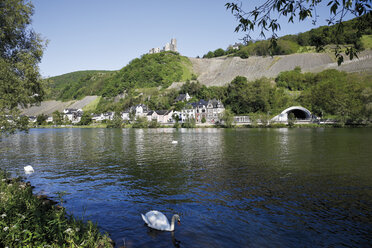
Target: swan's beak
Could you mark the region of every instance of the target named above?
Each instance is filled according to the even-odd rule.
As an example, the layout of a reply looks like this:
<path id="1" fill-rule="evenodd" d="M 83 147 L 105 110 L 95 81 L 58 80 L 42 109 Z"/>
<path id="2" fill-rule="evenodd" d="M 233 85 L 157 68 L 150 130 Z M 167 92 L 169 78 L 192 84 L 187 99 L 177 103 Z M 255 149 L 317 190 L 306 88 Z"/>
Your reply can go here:
<path id="1" fill-rule="evenodd" d="M 181 225 L 181 223 L 178 219 L 178 225 Z"/>

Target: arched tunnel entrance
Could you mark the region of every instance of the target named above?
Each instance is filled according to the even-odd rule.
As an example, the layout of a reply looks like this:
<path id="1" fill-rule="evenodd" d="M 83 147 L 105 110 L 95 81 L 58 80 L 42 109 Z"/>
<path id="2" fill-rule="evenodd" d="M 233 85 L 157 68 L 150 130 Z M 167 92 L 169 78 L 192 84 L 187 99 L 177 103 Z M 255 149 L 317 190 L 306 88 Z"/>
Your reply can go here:
<path id="1" fill-rule="evenodd" d="M 291 110 L 287 112 L 288 116 L 289 117 L 292 112 L 294 114 L 294 118 L 300 120 L 305 120 L 310 118 L 306 112 L 302 110 L 298 109 L 295 109 Z"/>
<path id="2" fill-rule="evenodd" d="M 295 120 L 303 122 L 304 121 L 312 121 L 314 117 L 309 110 L 303 107 L 299 106 L 294 106 L 289 108 L 288 108 L 281 112 L 282 113 L 278 115 L 271 119 L 271 121 L 276 122 L 287 122 L 289 119 L 292 112 Z"/>

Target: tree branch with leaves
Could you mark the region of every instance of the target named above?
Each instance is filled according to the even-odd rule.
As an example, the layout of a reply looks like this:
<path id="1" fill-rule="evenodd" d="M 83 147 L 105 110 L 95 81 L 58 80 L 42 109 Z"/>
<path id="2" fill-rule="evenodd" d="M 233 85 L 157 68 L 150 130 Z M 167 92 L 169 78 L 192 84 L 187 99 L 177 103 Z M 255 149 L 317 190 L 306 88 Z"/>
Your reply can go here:
<path id="1" fill-rule="evenodd" d="M 225 4 L 226 8 L 235 16 L 239 23 L 234 30 L 237 32 L 242 31 L 247 33 L 243 39 L 246 43 L 251 39 L 250 32 L 259 29 L 261 37 L 266 38 L 267 34 L 271 33 L 270 42 L 271 40 L 271 47 L 276 47 L 278 38 L 277 33 L 281 28 L 279 21 L 280 17 L 286 19 L 292 24 L 296 18 L 300 22 L 308 18 L 312 18 L 312 23 L 315 25 L 320 17 L 317 12 L 318 6 L 327 1 L 321 0 L 268 0 L 248 11 L 243 6 L 243 2 L 249 2 L 247 1 L 238 0 L 234 2 L 229 2 Z M 371 25 L 365 16 L 371 13 L 371 4 L 372 0 L 328 0 L 327 5 L 329 9 L 329 15 L 324 20 L 330 25 L 337 24 L 337 30 L 335 35 L 341 37 L 343 33 L 343 23 L 348 15 L 358 17 L 357 33 L 355 35 L 360 37 L 363 30 L 366 25 Z M 351 59 L 357 57 L 358 49 L 353 46 L 344 46 L 343 50 L 338 42 L 335 45 L 334 52 L 339 65 L 344 61 L 343 52 Z M 318 52 L 324 48 L 320 43 L 317 47 Z"/>

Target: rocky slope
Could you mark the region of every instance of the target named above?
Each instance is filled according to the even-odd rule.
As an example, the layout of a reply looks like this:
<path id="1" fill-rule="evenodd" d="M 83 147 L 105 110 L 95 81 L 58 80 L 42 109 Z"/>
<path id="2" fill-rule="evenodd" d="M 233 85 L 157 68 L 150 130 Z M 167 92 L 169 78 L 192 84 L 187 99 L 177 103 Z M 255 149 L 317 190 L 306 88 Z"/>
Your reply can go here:
<path id="1" fill-rule="evenodd" d="M 350 72 L 354 72 L 365 71 L 372 72 L 372 50 L 362 52 L 359 56 L 359 59 L 354 59 L 350 62 L 347 58 L 344 63 L 339 67 L 328 53 L 308 53 L 279 56 L 269 57 L 260 57 L 254 56 L 247 59 L 243 59 L 236 57 L 226 57 L 206 59 L 193 58 L 189 58 L 193 65 L 194 73 L 198 74 L 198 79 L 200 83 L 209 86 L 222 86 L 227 84 L 233 80 L 236 76 L 244 76 L 248 78 L 248 80 L 254 80 L 263 77 L 276 77 L 280 72 L 294 69 L 296 66 L 300 66 L 303 72 L 318 72 L 327 69 L 335 69 Z"/>

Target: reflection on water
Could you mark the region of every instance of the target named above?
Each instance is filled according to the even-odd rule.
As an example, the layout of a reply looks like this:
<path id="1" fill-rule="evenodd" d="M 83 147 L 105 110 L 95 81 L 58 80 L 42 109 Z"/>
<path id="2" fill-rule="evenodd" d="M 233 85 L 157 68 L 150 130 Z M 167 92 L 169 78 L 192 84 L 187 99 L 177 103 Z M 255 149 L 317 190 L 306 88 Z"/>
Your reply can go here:
<path id="1" fill-rule="evenodd" d="M 109 232 L 118 245 L 130 247 L 296 247 L 300 244 L 304 246 L 342 246 L 365 247 L 371 244 L 372 218 L 372 184 L 370 179 L 372 175 L 370 148 L 372 144 L 372 133 L 370 129 L 277 129 L 102 129 L 33 129 L 27 134 L 21 133 L 1 139 L 0 156 L 0 166 L 16 174 L 23 174 L 23 167 L 30 164 L 36 171 L 28 177 L 37 190 L 55 196 L 61 191 L 67 191 L 65 198 L 68 211 L 76 216 L 96 221 L 102 230 Z M 175 212 L 181 216 L 182 223 L 173 233 L 154 231 L 143 224 L 140 214 L 154 209 L 162 211 L 169 219 Z M 173 139 L 179 143 L 172 144 Z"/>

